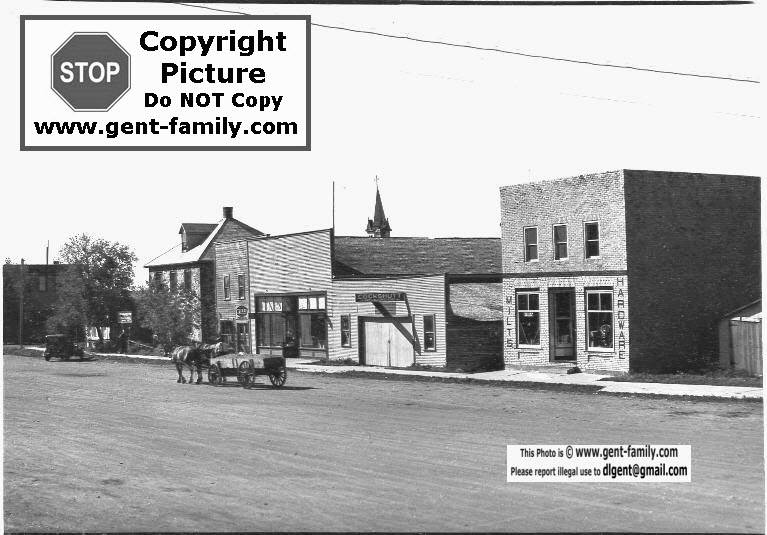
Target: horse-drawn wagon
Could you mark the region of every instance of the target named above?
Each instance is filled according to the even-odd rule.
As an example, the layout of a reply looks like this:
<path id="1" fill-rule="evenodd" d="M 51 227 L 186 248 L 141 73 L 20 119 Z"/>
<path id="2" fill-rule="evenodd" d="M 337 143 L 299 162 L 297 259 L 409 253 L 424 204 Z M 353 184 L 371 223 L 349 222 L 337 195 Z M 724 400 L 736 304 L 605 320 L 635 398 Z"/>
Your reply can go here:
<path id="1" fill-rule="evenodd" d="M 228 377 L 236 377 L 238 383 L 246 389 L 252 387 L 257 376 L 266 375 L 274 387 L 280 388 L 285 384 L 287 377 L 287 369 L 285 365 L 285 358 L 280 356 L 234 355 L 230 354 L 211 358 L 208 370 L 208 382 L 213 385 L 223 385 Z"/>

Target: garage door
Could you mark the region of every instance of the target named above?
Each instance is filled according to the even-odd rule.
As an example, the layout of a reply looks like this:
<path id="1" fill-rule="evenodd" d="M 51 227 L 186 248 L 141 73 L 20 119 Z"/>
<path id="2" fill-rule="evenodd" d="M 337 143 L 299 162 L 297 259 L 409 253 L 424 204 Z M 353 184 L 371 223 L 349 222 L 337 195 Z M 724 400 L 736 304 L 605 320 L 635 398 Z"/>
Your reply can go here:
<path id="1" fill-rule="evenodd" d="M 377 366 L 406 367 L 414 364 L 414 354 L 412 342 L 412 322 L 388 318 L 384 320 L 365 321 L 364 326 L 365 345 L 364 352 L 366 365 Z"/>

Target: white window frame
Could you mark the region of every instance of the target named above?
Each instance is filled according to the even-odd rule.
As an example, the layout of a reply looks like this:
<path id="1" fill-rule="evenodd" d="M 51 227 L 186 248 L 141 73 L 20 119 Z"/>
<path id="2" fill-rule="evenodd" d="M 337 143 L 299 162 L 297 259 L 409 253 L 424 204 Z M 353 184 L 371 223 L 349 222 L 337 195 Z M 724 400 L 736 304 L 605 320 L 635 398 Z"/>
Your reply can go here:
<path id="1" fill-rule="evenodd" d="M 586 342 L 586 350 L 590 352 L 615 353 L 615 313 L 614 290 L 607 288 L 587 288 L 584 295 L 586 316 L 585 318 L 586 334 L 585 338 Z M 601 313 L 602 312 L 609 312 L 612 318 L 611 325 L 612 347 L 607 348 L 603 347 L 590 346 L 590 338 L 591 328 L 589 324 L 589 312 Z M 611 297 L 611 310 L 590 310 L 588 302 L 590 294 L 609 294 Z"/>
<path id="2" fill-rule="evenodd" d="M 524 262 L 527 263 L 538 262 L 540 257 L 539 237 L 538 226 L 524 226 L 523 229 L 523 254 Z M 535 229 L 535 243 L 528 244 L 526 238 L 528 229 Z M 531 246 L 534 245 L 536 249 L 536 259 L 528 259 L 528 246 Z"/>
<path id="3" fill-rule="evenodd" d="M 515 301 L 514 305 L 516 310 L 516 338 L 518 348 L 530 348 L 541 349 L 541 343 L 541 292 L 538 290 L 518 290 L 515 295 Z M 538 314 L 538 320 L 539 340 L 538 344 L 522 344 L 520 341 L 520 314 L 523 312 L 534 312 Z M 529 309 L 529 296 L 528 299 L 528 308 L 522 310 L 519 306 L 519 295 L 536 295 L 538 298 L 538 309 Z"/>
<path id="4" fill-rule="evenodd" d="M 437 339 L 436 335 L 437 331 L 437 327 L 436 314 L 423 314 L 424 338 L 424 351 L 429 352 L 437 352 Z M 433 333 L 433 347 L 426 347 L 426 333 Z M 426 325 L 426 317 L 431 318 L 432 322 L 432 330 L 427 332 Z"/>
<path id="5" fill-rule="evenodd" d="M 600 259 L 602 250 L 601 239 L 601 226 L 599 221 L 586 221 L 583 226 L 584 248 L 584 257 L 586 260 L 595 259 Z M 593 224 L 597 226 L 597 233 L 598 237 L 597 240 L 588 240 L 586 226 Z M 599 254 L 594 256 L 588 256 L 588 245 L 589 241 L 596 241 L 598 245 L 599 250 Z"/>
<path id="6" fill-rule="evenodd" d="M 552 227 L 553 256 L 555 261 L 564 261 L 568 260 L 569 254 L 569 234 L 567 228 L 568 224 L 553 224 Z M 564 242 L 556 242 L 556 227 L 564 227 L 565 231 L 566 237 Z M 563 243 L 564 243 L 566 252 L 565 256 L 557 259 L 557 245 Z"/>

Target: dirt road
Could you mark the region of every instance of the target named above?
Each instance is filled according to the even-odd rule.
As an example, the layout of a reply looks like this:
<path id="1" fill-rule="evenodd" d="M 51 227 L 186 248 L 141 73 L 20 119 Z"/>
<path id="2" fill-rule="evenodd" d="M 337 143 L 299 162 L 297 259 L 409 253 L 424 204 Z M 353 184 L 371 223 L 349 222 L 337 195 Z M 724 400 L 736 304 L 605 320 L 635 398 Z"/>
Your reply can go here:
<path id="1" fill-rule="evenodd" d="M 236 386 L 177 385 L 172 367 L 120 362 L 59 362 L 5 355 L 4 360 L 5 529 L 12 531 L 250 531 L 254 530 L 539 531 L 764 531 L 763 405 L 744 402 L 698 402 L 616 397 L 486 386 L 331 377 L 293 373 L 282 391 L 261 385 L 248 392 Z M 510 484 L 505 482 L 506 444 L 570 444 L 692 444 L 692 483 Z"/>

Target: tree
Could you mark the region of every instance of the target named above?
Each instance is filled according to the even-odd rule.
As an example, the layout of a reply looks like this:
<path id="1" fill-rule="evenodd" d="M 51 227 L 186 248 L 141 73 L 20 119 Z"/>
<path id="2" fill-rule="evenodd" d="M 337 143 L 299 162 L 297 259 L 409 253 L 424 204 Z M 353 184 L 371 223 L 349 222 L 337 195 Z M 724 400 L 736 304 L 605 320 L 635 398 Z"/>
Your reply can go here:
<path id="1" fill-rule="evenodd" d="M 54 313 L 48 320 L 48 329 L 70 328 L 75 325 L 91 325 L 97 328 L 100 341 L 103 341 L 102 326 L 113 322 L 119 309 L 131 308 L 130 289 L 133 283 L 133 265 L 138 259 L 129 246 L 84 234 L 71 237 L 64 245 L 59 253 L 59 260 L 70 266 L 57 281 L 58 295 Z"/>
<path id="2" fill-rule="evenodd" d="M 153 280 L 146 286 L 138 289 L 134 294 L 134 298 L 137 310 L 137 320 L 141 326 L 152 330 L 161 345 L 168 351 L 175 346 L 188 344 L 193 332 L 200 329 L 199 319 L 201 310 L 199 297 L 193 292 L 185 289 L 172 290 L 162 283 Z"/>

